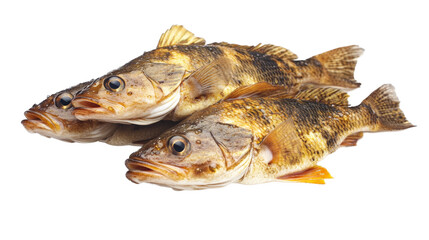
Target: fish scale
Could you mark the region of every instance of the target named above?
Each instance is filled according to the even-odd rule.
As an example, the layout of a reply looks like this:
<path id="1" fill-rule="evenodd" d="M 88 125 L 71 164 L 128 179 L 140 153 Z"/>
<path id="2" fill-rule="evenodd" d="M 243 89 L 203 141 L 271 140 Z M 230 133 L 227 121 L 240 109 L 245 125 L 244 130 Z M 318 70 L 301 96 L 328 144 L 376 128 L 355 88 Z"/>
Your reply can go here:
<path id="1" fill-rule="evenodd" d="M 272 88 L 262 89 L 260 84 L 236 90 L 241 94 L 248 92 L 253 96 L 232 94 L 222 101 L 192 115 L 171 129 L 165 132 L 131 155 L 126 163 L 129 170 L 127 177 L 135 183 L 148 182 L 180 189 L 200 189 L 219 186 L 234 182 L 245 184 L 253 184 L 274 181 L 294 181 L 314 183 L 324 183 L 324 179 L 331 177 L 325 168 L 317 166 L 318 162 L 341 146 L 354 146 L 357 140 L 362 137 L 361 132 L 393 131 L 414 127 L 406 119 L 399 107 L 399 103 L 391 85 L 384 85 L 376 90 L 359 105 L 354 107 L 348 107 L 347 94 L 336 89 L 323 88 L 306 90 L 296 95 L 296 99 L 291 99 L 272 91 Z M 177 149 L 171 146 L 176 143 L 170 139 L 181 139 L 182 147 L 176 148 L 184 152 L 173 152 Z M 157 172 L 157 164 L 164 168 L 170 166 L 173 173 Z M 156 156 L 151 153 L 153 146 L 162 146 Z M 267 91 L 273 96 L 266 96 Z M 150 169 L 142 170 L 142 166 Z"/>
<path id="2" fill-rule="evenodd" d="M 332 50 L 312 57 L 306 60 L 296 60 L 297 56 L 285 48 L 269 44 L 252 46 L 225 43 L 225 42 L 206 44 L 204 39 L 198 37 L 181 26 L 174 25 L 161 36 L 157 48 L 142 55 L 132 60 L 123 66 L 100 77 L 89 88 L 82 91 L 73 99 L 72 103 L 75 108 L 73 113 L 80 121 L 97 120 L 106 122 L 147 125 L 163 120 L 178 121 L 221 100 L 236 89 L 241 87 L 264 82 L 276 86 L 280 86 L 291 93 L 297 93 L 300 89 L 321 85 L 353 90 L 361 85 L 353 77 L 357 58 L 363 53 L 363 49 L 353 45 Z M 118 86 L 112 90 L 111 86 Z"/>

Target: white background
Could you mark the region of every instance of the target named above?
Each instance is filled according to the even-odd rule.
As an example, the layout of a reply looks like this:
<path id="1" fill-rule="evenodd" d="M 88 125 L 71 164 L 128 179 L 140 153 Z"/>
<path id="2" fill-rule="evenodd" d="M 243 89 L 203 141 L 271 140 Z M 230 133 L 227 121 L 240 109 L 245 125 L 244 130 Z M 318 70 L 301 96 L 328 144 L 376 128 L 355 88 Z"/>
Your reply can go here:
<path id="1" fill-rule="evenodd" d="M 240 3 L 232 1 L 157 1 L 153 3 L 120 1 L 121 3 L 78 1 L 68 3 L 40 1 L 11 1 L 0 3 L 1 114 L 0 197 L 0 239 L 295 239 L 428 239 L 428 171 L 429 163 L 427 140 L 428 58 L 428 13 L 423 1 L 381 2 L 377 1 L 348 3 L 324 1 L 247 1 Z M 71 144 L 29 133 L 20 125 L 25 110 L 54 92 L 101 75 L 154 48 L 160 35 L 173 24 L 181 24 L 208 42 L 223 41 L 240 44 L 270 43 L 286 47 L 296 53 L 302 59 L 337 47 L 358 44 L 367 50 L 358 62 L 355 78 L 363 84 L 361 88 L 351 92 L 351 102 L 354 106 L 383 83 L 392 83 L 396 88 L 403 111 L 416 128 L 398 132 L 366 134 L 357 147 L 340 149 L 320 163 L 335 177 L 324 185 L 292 183 L 273 183 L 250 186 L 234 184 L 218 189 L 199 191 L 178 191 L 147 184 L 136 185 L 126 179 L 124 161 L 137 147 L 115 147 L 102 144 Z"/>

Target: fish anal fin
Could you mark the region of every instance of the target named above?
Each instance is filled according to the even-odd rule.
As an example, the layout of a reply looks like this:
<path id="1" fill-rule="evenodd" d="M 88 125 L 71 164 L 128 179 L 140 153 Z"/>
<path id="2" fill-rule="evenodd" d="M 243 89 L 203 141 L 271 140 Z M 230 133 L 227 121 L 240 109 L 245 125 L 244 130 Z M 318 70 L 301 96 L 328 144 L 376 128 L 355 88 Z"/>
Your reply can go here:
<path id="1" fill-rule="evenodd" d="M 216 94 L 222 92 L 224 88 L 228 85 L 230 78 L 227 73 L 230 72 L 231 64 L 229 60 L 225 58 L 221 58 L 214 61 L 209 64 L 199 68 L 188 77 L 185 81 L 189 88 L 188 96 L 192 98 L 196 98 L 203 95 Z"/>
<path id="2" fill-rule="evenodd" d="M 250 52 L 256 52 L 262 54 L 269 55 L 278 58 L 283 59 L 294 60 L 298 58 L 296 54 L 285 48 L 278 46 L 277 46 L 270 44 L 259 44 L 255 46 L 240 45 L 236 44 L 231 44 L 224 42 L 220 42 L 218 43 L 213 43 L 210 45 L 218 45 L 232 48 L 244 50 Z"/>
<path id="3" fill-rule="evenodd" d="M 363 132 L 359 132 L 351 134 L 350 135 L 346 137 L 340 145 L 341 146 L 355 146 L 357 145 L 357 141 L 361 139 L 363 136 Z"/>
<path id="4" fill-rule="evenodd" d="M 143 72 L 146 77 L 153 81 L 157 83 L 157 84 L 161 89 L 165 96 L 169 94 L 175 89 L 179 86 L 183 79 L 185 72 L 185 68 L 182 66 L 172 64 L 160 63 L 144 63 L 143 66 Z"/>
<path id="5" fill-rule="evenodd" d="M 261 143 L 261 149 L 265 149 L 265 151 L 270 151 L 270 158 L 265 160 L 268 165 L 293 166 L 301 164 L 302 148 L 303 144 L 296 130 L 294 123 L 292 119 L 288 119 L 283 122 L 272 131 L 267 136 Z"/>
<path id="6" fill-rule="evenodd" d="M 293 98 L 303 100 L 323 103 L 328 105 L 343 106 L 348 106 L 348 99 L 349 95 L 344 91 L 336 88 L 308 88 L 298 92 Z"/>
<path id="7" fill-rule="evenodd" d="M 254 97 L 280 97 L 291 98 L 295 95 L 292 94 L 288 91 L 282 86 L 274 86 L 268 83 L 264 82 L 259 82 L 261 83 L 256 83 L 251 85 L 243 86 L 240 87 L 236 89 L 223 99 L 223 101 L 229 101 L 237 99 L 247 98 Z"/>
<path id="8" fill-rule="evenodd" d="M 158 48 L 177 45 L 204 45 L 206 41 L 202 38 L 197 37 L 191 32 L 184 28 L 183 26 L 179 25 L 174 25 L 164 33 L 162 34 L 158 43 L 157 48 Z"/>
<path id="9" fill-rule="evenodd" d="M 328 171 L 323 167 L 319 166 L 315 166 L 305 170 L 293 173 L 287 174 L 276 178 L 280 180 L 299 182 L 304 183 L 323 184 L 325 183 L 324 179 L 328 179 L 332 178 L 332 177 Z"/>

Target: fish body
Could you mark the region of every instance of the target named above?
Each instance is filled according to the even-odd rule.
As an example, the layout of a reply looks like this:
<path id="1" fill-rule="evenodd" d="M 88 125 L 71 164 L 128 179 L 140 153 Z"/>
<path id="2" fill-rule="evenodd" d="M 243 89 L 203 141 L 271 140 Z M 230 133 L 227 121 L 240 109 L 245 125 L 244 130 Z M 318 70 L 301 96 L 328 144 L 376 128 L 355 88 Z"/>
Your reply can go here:
<path id="1" fill-rule="evenodd" d="M 398 106 L 399 102 L 391 85 L 383 85 L 356 107 L 348 107 L 347 102 L 328 104 L 322 102 L 276 97 L 254 97 L 226 100 L 194 114 L 177 125 L 146 144 L 138 151 L 132 154 L 125 164 L 129 169 L 127 176 L 133 183 L 148 182 L 179 189 L 200 189 L 223 186 L 233 182 L 248 184 L 253 184 L 274 181 L 294 181 L 316 183 L 324 183 L 324 179 L 330 177 L 329 172 L 316 164 L 343 144 L 355 141 L 360 132 L 372 132 L 398 130 L 412 127 Z M 336 92 L 330 95 L 325 94 L 329 89 L 314 91 L 315 99 L 319 96 L 344 97 Z"/>
<path id="2" fill-rule="evenodd" d="M 38 104 L 34 104 L 31 108 L 24 113 L 26 119 L 21 122 L 26 129 L 30 132 L 40 134 L 47 137 L 50 137 L 69 142 L 94 142 L 99 141 L 107 143 L 111 145 L 138 145 L 142 142 L 153 138 L 176 123 L 169 121 L 162 121 L 157 123 L 152 126 L 141 126 L 117 124 L 97 121 L 96 120 L 80 121 L 71 113 L 73 109 L 71 102 L 78 91 L 89 85 L 93 81 L 88 81 L 69 88 L 48 96 L 45 100 Z"/>
<path id="3" fill-rule="evenodd" d="M 297 56 L 285 48 L 272 45 L 245 46 L 236 44 L 220 43 L 205 44 L 204 40 L 196 37 L 181 26 L 174 26 L 162 36 L 156 49 L 145 53 L 121 67 L 101 77 L 77 95 L 72 104 L 77 108 L 73 112 L 76 117 L 81 120 L 88 120 L 95 119 L 108 122 L 127 123 L 142 125 L 150 124 L 163 119 L 178 121 L 217 102 L 239 87 L 262 82 L 267 82 L 276 86 L 282 86 L 292 94 L 303 88 L 316 85 L 331 86 L 347 89 L 357 88 L 360 84 L 355 81 L 353 75 L 357 58 L 362 54 L 363 50 L 357 46 L 352 46 L 335 49 L 315 56 L 306 60 L 296 60 Z"/>

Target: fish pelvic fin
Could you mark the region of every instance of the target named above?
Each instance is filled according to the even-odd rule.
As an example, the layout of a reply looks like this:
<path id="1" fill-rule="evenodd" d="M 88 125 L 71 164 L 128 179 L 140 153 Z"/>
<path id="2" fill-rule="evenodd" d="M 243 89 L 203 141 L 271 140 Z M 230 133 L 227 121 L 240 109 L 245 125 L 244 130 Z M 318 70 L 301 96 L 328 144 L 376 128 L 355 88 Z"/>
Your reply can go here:
<path id="1" fill-rule="evenodd" d="M 322 74 L 321 78 L 317 78 L 316 82 L 310 83 L 310 84 L 330 86 L 335 86 L 346 89 L 354 89 L 359 87 L 361 85 L 354 78 L 354 72 L 358 57 L 362 56 L 364 49 L 356 45 L 352 45 L 331 50 L 321 54 L 317 55 L 305 60 L 306 63 L 312 67 L 321 68 Z"/>
<path id="2" fill-rule="evenodd" d="M 372 93 L 364 100 L 362 102 L 360 106 L 366 105 L 370 107 L 372 111 L 376 116 L 377 120 L 377 131 L 385 131 L 400 130 L 409 128 L 411 127 L 416 127 L 408 121 L 402 111 L 399 107 L 399 100 L 395 92 L 394 86 L 390 84 L 383 85 Z"/>
<path id="3" fill-rule="evenodd" d="M 203 45 L 205 44 L 205 40 L 203 38 L 197 37 L 191 32 L 184 28 L 183 26 L 179 25 L 174 25 L 164 33 L 162 34 L 158 43 L 157 48 L 172 46 L 177 45 Z"/>
<path id="4" fill-rule="evenodd" d="M 328 171 L 323 167 L 319 166 L 315 166 L 305 170 L 293 173 L 288 174 L 278 177 L 277 178 L 277 179 L 287 181 L 291 181 L 305 183 L 321 184 L 325 184 L 325 183 L 324 179 L 328 179 L 332 178 L 332 177 Z"/>

